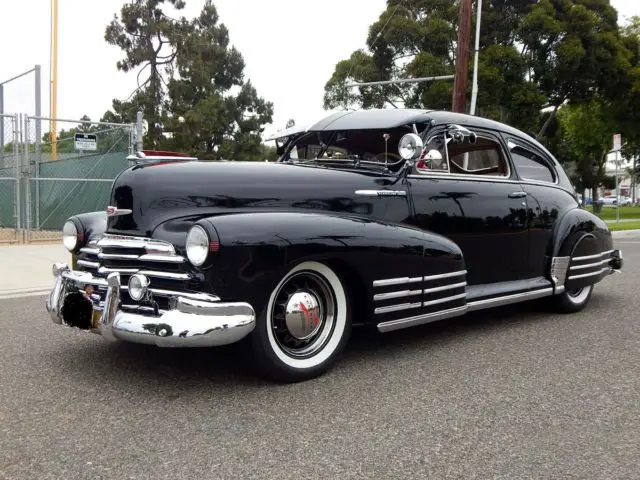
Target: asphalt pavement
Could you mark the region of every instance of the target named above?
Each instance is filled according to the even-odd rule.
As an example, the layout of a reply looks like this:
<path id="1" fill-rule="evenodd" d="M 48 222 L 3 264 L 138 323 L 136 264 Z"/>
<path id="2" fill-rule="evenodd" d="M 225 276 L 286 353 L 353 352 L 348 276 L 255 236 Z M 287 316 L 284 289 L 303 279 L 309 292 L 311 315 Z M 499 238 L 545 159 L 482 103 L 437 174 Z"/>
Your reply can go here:
<path id="1" fill-rule="evenodd" d="M 523 478 L 640 479 L 640 300 L 638 293 L 640 274 L 640 235 L 615 239 L 626 260 L 624 274 L 607 277 L 597 288 L 586 311 L 572 315 L 550 314 L 536 304 L 503 308 L 386 335 L 356 333 L 337 367 L 319 379 L 292 385 L 274 385 L 255 377 L 234 347 L 209 350 L 163 350 L 153 347 L 108 344 L 97 336 L 54 325 L 45 313 L 43 296 L 0 301 L 0 324 L 5 332 L 0 338 L 0 479 L 107 479 L 348 478 L 519 479 Z"/>

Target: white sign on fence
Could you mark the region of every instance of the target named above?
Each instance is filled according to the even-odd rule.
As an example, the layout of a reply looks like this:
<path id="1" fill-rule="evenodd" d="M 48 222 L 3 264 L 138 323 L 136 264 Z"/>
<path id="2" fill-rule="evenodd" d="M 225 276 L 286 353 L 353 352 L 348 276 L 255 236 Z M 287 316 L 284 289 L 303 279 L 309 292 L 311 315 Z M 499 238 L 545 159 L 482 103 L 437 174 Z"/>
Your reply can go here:
<path id="1" fill-rule="evenodd" d="M 97 136 L 94 134 L 77 133 L 74 135 L 75 147 L 76 150 L 87 151 L 93 151 L 97 150 Z"/>
<path id="2" fill-rule="evenodd" d="M 613 137 L 613 150 L 616 151 L 620 151 L 621 149 L 621 134 L 614 134 Z"/>

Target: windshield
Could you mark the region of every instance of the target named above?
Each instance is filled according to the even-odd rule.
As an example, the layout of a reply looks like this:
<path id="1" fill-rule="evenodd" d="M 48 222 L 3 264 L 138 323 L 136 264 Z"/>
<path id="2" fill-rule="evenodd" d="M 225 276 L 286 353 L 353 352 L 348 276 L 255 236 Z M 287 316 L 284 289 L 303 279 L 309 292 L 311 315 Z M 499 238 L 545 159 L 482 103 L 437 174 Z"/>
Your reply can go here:
<path id="1" fill-rule="evenodd" d="M 283 157 L 284 161 L 291 160 L 295 161 L 308 160 L 357 160 L 380 163 L 394 163 L 402 160 L 398 153 L 398 144 L 403 135 L 410 132 L 406 127 L 384 130 L 373 129 L 318 132 L 310 132 L 298 139 L 293 146 Z"/>

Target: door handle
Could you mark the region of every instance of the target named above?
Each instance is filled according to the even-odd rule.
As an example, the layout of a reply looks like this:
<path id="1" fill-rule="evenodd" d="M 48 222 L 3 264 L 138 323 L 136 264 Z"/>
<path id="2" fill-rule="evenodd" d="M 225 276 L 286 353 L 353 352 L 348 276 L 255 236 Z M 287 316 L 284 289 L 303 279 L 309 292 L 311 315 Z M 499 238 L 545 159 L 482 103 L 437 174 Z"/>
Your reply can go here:
<path id="1" fill-rule="evenodd" d="M 519 191 L 511 193 L 507 196 L 510 198 L 523 198 L 527 196 L 527 193 L 523 191 Z"/>

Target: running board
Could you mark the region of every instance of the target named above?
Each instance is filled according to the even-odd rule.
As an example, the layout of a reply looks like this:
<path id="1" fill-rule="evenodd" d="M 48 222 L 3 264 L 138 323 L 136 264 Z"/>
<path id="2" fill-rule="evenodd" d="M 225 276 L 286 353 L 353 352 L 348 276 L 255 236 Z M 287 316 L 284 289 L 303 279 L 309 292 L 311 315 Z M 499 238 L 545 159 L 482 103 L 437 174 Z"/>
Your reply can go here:
<path id="1" fill-rule="evenodd" d="M 553 288 L 545 288 L 536 290 L 507 295 L 470 302 L 464 306 L 410 317 L 387 321 L 376 324 L 379 332 L 384 333 L 438 321 L 463 315 L 469 312 L 512 304 L 541 298 L 550 296 L 554 294 Z"/>

